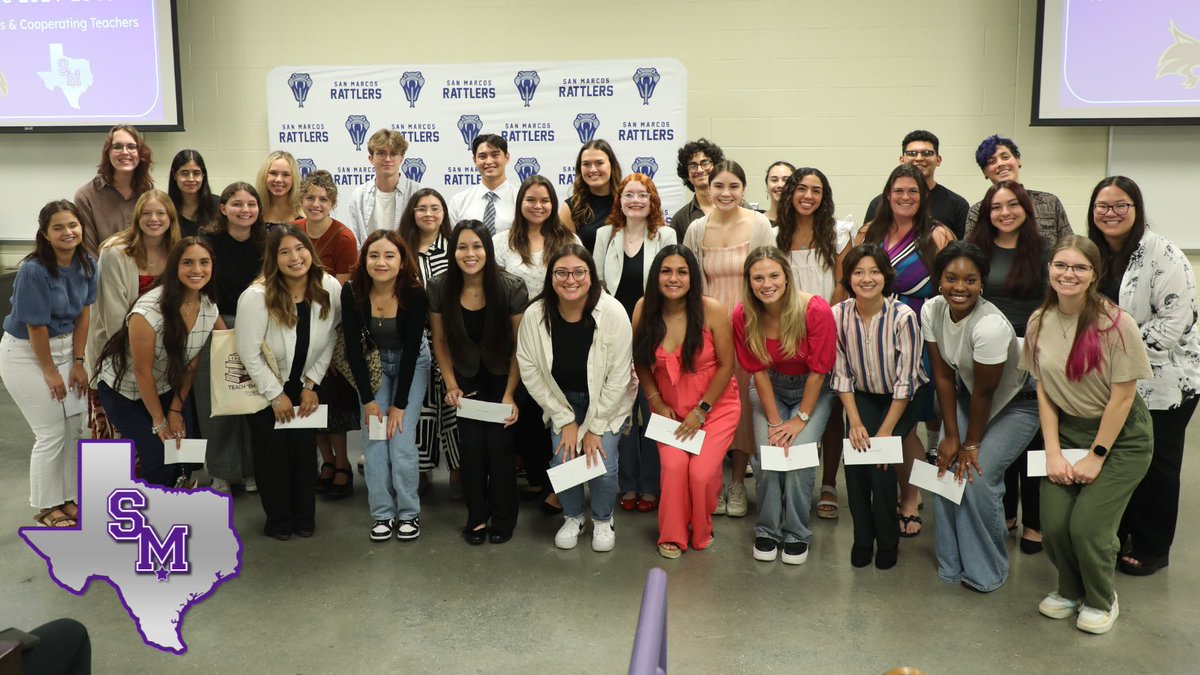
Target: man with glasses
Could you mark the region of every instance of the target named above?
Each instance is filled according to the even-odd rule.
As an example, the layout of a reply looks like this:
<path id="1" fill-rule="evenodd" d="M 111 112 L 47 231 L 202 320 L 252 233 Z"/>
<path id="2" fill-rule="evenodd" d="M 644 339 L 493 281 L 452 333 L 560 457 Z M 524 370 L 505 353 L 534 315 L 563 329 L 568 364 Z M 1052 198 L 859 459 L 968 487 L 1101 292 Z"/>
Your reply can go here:
<path id="1" fill-rule="evenodd" d="M 686 186 L 695 193 L 693 199 L 677 211 L 672 217 L 670 224 L 676 232 L 678 241 L 682 241 L 689 225 L 694 221 L 713 211 L 713 203 L 709 195 L 709 176 L 714 165 L 726 159 L 720 147 L 704 138 L 686 143 L 677 153 L 677 174 Z"/>
<path id="2" fill-rule="evenodd" d="M 925 130 L 914 130 L 906 135 L 902 142 L 902 152 L 899 158 L 900 164 L 911 164 L 921 172 L 929 189 L 930 213 L 933 218 L 949 228 L 958 239 L 963 239 L 968 215 L 968 202 L 961 196 L 935 181 L 935 173 L 942 161 L 937 135 Z M 882 196 L 877 194 L 868 205 L 866 213 L 866 222 L 870 222 L 874 217 Z"/>
<path id="3" fill-rule="evenodd" d="M 1021 166 L 1019 149 L 1013 140 L 997 135 L 992 135 L 982 141 L 976 152 L 976 160 L 984 176 L 994 184 L 1004 181 L 1021 183 L 1019 172 Z M 1058 197 L 1050 193 L 1025 188 L 1034 207 L 1037 224 L 1043 237 L 1052 245 L 1062 237 L 1073 232 L 1064 208 Z M 968 234 L 978 224 L 981 201 L 970 206 L 967 222 Z"/>
<path id="4" fill-rule="evenodd" d="M 375 170 L 374 180 L 358 185 L 350 199 L 348 225 L 360 246 L 371 232 L 381 229 L 398 229 L 400 219 L 412 194 L 422 188 L 419 184 L 401 175 L 401 168 L 408 145 L 401 132 L 384 128 L 375 132 L 368 141 L 368 158 Z"/>

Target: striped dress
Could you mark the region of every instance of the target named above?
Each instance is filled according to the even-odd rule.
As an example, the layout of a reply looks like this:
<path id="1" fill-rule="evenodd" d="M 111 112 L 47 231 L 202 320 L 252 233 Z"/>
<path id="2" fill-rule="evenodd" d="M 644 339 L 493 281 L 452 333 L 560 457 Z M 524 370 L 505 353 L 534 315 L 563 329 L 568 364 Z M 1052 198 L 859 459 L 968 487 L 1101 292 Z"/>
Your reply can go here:
<path id="1" fill-rule="evenodd" d="M 431 359 L 431 375 L 418 422 L 417 441 L 419 452 L 419 470 L 423 472 L 431 470 L 439 465 L 441 457 L 445 457 L 451 471 L 459 467 L 459 441 L 455 409 L 444 402 L 446 387 L 435 359 Z M 447 240 L 440 235 L 428 248 L 419 254 L 419 259 L 422 283 L 427 286 L 430 281 L 446 272 L 450 263 Z M 427 325 L 426 338 L 432 354 L 432 337 Z"/>
<path id="2" fill-rule="evenodd" d="M 885 238 L 883 246 L 891 261 L 896 273 L 894 288 L 898 299 L 906 305 L 913 309 L 919 320 L 924 302 L 936 294 L 936 284 L 930 279 L 930 272 L 920 256 L 916 240 L 916 229 L 911 230 L 898 240 L 889 244 Z"/>

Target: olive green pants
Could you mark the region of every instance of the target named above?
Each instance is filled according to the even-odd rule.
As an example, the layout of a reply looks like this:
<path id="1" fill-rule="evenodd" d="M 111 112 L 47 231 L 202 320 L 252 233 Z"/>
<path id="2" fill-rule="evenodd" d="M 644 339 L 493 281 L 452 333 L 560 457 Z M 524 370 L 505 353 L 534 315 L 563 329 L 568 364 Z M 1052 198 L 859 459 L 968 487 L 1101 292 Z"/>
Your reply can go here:
<path id="1" fill-rule="evenodd" d="M 1137 395 L 1124 425 L 1095 482 L 1087 486 L 1054 484 L 1047 479 L 1042 479 L 1040 494 L 1044 544 L 1047 555 L 1058 571 L 1058 594 L 1067 599 L 1082 599 L 1086 606 L 1104 611 L 1110 611 L 1115 595 L 1115 568 L 1119 547 L 1117 531 L 1121 518 L 1133 492 L 1146 473 L 1152 457 L 1153 437 L 1151 417 L 1142 399 Z M 1062 448 L 1091 448 L 1101 419 L 1083 419 L 1059 414 L 1059 438 Z"/>

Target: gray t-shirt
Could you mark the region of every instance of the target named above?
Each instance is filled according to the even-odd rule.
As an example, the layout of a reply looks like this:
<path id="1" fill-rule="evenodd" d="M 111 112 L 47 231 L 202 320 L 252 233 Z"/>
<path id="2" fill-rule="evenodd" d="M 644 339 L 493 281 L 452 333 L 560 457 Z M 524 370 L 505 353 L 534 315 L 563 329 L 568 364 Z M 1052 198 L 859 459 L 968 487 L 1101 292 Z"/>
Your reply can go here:
<path id="1" fill-rule="evenodd" d="M 1019 346 L 1012 326 L 998 308 L 980 296 L 972 313 L 957 323 L 951 318 L 948 304 L 944 297 L 937 296 L 925 302 L 922 311 L 922 332 L 925 341 L 936 343 L 944 361 L 952 367 L 969 392 L 974 391 L 974 364 L 992 365 L 1004 364 L 1004 370 L 992 401 L 989 420 L 1002 410 L 1025 385 L 1027 373 L 1019 368 Z"/>

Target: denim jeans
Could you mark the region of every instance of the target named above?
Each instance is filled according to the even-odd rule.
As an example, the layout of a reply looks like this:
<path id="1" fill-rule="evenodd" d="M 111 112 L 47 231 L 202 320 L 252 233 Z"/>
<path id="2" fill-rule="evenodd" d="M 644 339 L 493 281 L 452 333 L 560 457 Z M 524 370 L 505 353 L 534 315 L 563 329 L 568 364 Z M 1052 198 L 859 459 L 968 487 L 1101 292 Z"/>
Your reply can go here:
<path id="1" fill-rule="evenodd" d="M 643 495 L 657 496 L 660 492 L 660 465 L 657 442 L 645 437 L 645 426 L 650 416 L 650 408 L 640 388 L 628 422 L 627 431 L 619 437 L 619 486 L 621 491 Z"/>
<path id="2" fill-rule="evenodd" d="M 611 519 L 618 488 L 617 483 L 619 433 L 605 432 L 601 438 L 601 446 L 605 455 L 603 459 L 606 473 L 588 481 L 591 493 L 592 516 L 594 521 L 607 521 Z M 584 495 L 583 484 L 558 493 L 558 497 L 563 508 L 564 515 L 570 517 L 582 517 L 584 506 Z M 581 424 L 586 414 L 589 403 L 589 394 L 582 392 L 563 392 L 575 413 L 576 424 Z M 569 459 L 565 452 L 560 453 L 556 451 L 551 460 L 551 466 L 558 466 Z M 557 450 L 561 438 L 561 433 L 551 432 L 553 447 Z M 580 427 L 578 437 L 581 447 L 585 430 Z"/>
<path id="3" fill-rule="evenodd" d="M 762 470 L 760 455 L 756 451 L 751 457 L 755 480 L 756 499 L 759 506 L 754 536 L 769 538 L 777 542 L 809 542 L 812 534 L 809 528 L 811 501 L 816 474 L 816 467 L 784 472 Z M 808 375 L 794 376 L 768 371 L 780 419 L 786 421 L 796 415 L 803 397 Z M 822 390 L 809 421 L 801 432 L 792 442 L 792 446 L 820 441 L 831 412 L 833 393 L 823 385 Z M 749 392 L 756 445 L 770 445 L 768 421 L 763 410 L 761 399 L 752 377 Z"/>
<path id="4" fill-rule="evenodd" d="M 430 357 L 427 344 L 422 338 L 404 412 L 401 431 L 388 440 L 369 440 L 369 424 L 364 424 L 362 430 L 365 461 L 365 477 L 368 493 L 368 503 L 372 518 L 378 520 L 388 520 L 394 517 L 403 520 L 412 520 L 421 514 L 418 493 L 419 468 L 416 439 L 418 422 L 429 377 Z M 386 423 L 388 409 L 394 399 L 395 386 L 400 376 L 401 351 L 381 349 L 380 354 L 382 369 L 381 387 L 375 393 L 375 399 Z"/>
<path id="5" fill-rule="evenodd" d="M 935 540 L 939 578 L 945 581 L 962 582 L 981 592 L 990 592 L 1002 586 L 1007 579 L 1009 568 L 1005 543 L 1006 532 L 1003 504 L 1005 471 L 1029 443 L 1039 427 L 1039 422 L 1036 399 L 1028 398 L 1028 386 L 990 420 L 985 431 L 978 457 L 981 474 L 966 484 L 961 503 L 957 505 L 941 497 L 934 498 Z M 969 395 L 961 391 L 957 403 L 957 416 L 960 435 L 965 437 L 968 421 Z"/>
<path id="6" fill-rule="evenodd" d="M 104 380 L 98 383 L 99 397 L 109 420 L 122 437 L 133 442 L 140 465 L 140 477 L 148 484 L 174 488 L 180 475 L 188 476 L 201 465 L 188 463 L 164 464 L 164 443 L 158 435 L 152 431 L 154 423 L 141 398 L 133 400 L 114 390 Z M 185 402 L 182 408 L 187 438 L 197 438 L 195 419 L 191 415 L 192 408 Z M 169 390 L 159 395 L 161 410 L 168 411 L 175 393 Z M 125 377 L 133 377 L 131 371 Z"/>

